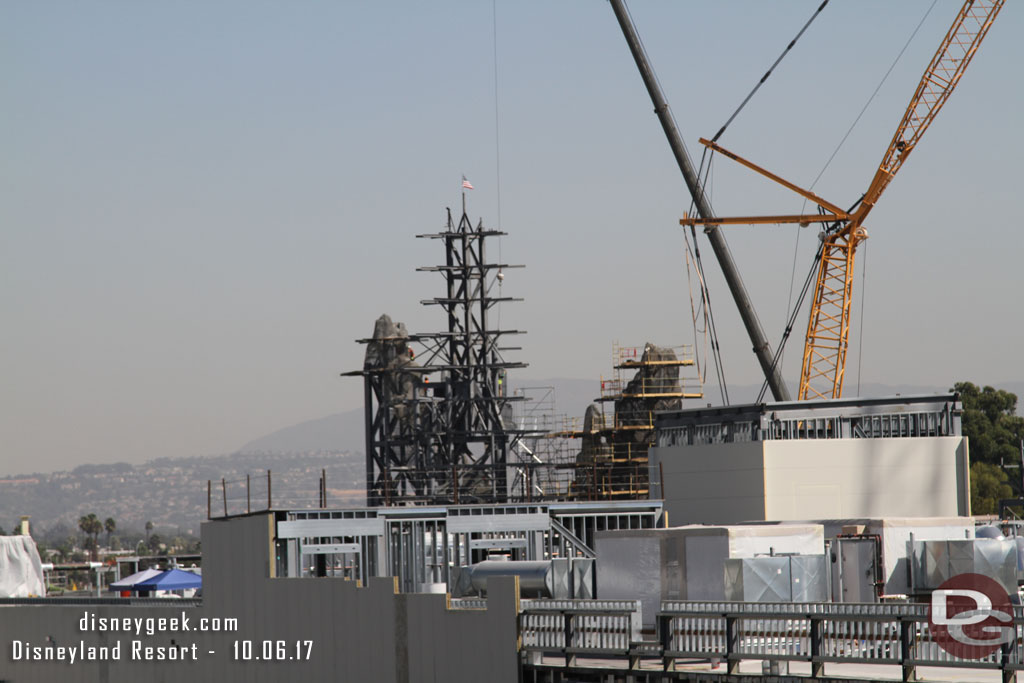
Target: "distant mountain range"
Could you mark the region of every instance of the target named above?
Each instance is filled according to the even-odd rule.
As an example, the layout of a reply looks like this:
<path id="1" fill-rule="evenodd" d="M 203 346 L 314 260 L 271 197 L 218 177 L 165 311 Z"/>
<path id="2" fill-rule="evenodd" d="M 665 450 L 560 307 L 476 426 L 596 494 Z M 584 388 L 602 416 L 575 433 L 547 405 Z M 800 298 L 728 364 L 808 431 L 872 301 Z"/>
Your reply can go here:
<path id="1" fill-rule="evenodd" d="M 238 453 L 293 453 L 326 450 L 362 453 L 365 449 L 363 408 L 318 418 L 287 427 L 249 442 L 239 448 Z M 600 395 L 600 382 L 596 380 L 560 379 L 526 380 L 512 384 L 513 391 L 521 391 L 535 400 L 526 404 L 538 412 L 545 412 L 572 417 L 582 417 L 588 404 Z M 950 387 L 931 385 L 889 385 L 877 383 L 868 383 L 861 386 L 860 396 L 867 397 L 945 393 Z M 761 385 L 736 385 L 729 388 L 730 404 L 755 403 Z M 721 405 L 722 401 L 718 386 L 705 386 L 703 403 Z M 1024 382 L 1002 382 L 996 387 L 1016 393 L 1024 402 Z M 687 407 L 699 407 L 702 402 L 688 400 Z M 856 386 L 848 383 L 846 387 L 848 396 Z M 765 400 L 772 400 L 769 392 Z M 795 395 L 796 387 L 790 389 Z"/>
<path id="2" fill-rule="evenodd" d="M 319 477 L 326 472 L 329 505 L 363 505 L 365 488 L 364 419 L 362 408 L 298 423 L 246 443 L 235 454 L 187 458 L 164 458 L 137 465 L 122 463 L 80 466 L 71 471 L 0 477 L 0 526 L 11 528 L 21 515 L 31 515 L 33 524 L 45 528 L 61 523 L 74 530 L 79 517 L 93 512 L 102 518 L 114 517 L 120 528 L 141 528 L 149 520 L 162 527 L 174 527 L 197 534 L 199 523 L 206 518 L 208 481 L 214 515 L 224 513 L 225 498 L 230 513 L 266 507 L 266 471 L 271 470 L 274 507 L 305 507 L 318 505 Z M 599 380 L 556 379 L 515 383 L 511 389 L 533 399 L 522 403 L 519 413 L 582 417 L 587 405 L 601 393 Z M 872 384 L 862 385 L 861 394 L 866 397 L 943 393 L 949 387 Z M 730 403 L 737 404 L 754 402 L 761 387 L 757 384 L 730 388 Z M 996 386 L 1024 397 L 1024 382 L 1006 382 Z M 721 404 L 718 388 L 705 387 L 705 403 Z M 701 401 L 689 401 L 691 407 L 701 406 Z"/>
<path id="3" fill-rule="evenodd" d="M 244 444 L 238 449 L 238 453 L 276 452 L 281 453 L 326 450 L 356 452 L 365 452 L 364 409 L 353 410 L 307 421 L 281 429 Z M 532 410 L 570 416 L 582 416 L 588 404 L 600 394 L 600 382 L 596 380 L 558 379 L 537 380 L 526 380 L 511 384 L 513 392 L 519 391 L 532 400 L 523 404 L 527 411 Z"/>

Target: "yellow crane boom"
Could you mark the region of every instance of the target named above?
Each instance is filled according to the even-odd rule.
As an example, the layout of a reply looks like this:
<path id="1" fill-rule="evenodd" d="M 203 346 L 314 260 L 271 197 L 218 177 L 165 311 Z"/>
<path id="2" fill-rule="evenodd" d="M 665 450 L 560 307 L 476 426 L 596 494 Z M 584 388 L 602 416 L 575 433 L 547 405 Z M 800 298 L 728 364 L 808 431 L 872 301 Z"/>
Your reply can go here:
<path id="1" fill-rule="evenodd" d="M 848 213 L 808 191 L 804 190 L 712 142 L 701 139 L 701 143 L 788 188 L 821 207 L 825 213 L 815 215 L 771 216 L 701 219 L 685 218 L 679 222 L 683 225 L 708 224 L 735 224 L 828 222 L 832 226 L 824 233 L 821 256 L 805 341 L 798 395 L 800 400 L 841 397 L 849 332 L 854 261 L 857 245 L 868 237 L 863 225 L 867 216 L 953 91 L 1006 0 L 966 0 L 924 73 L 878 169 L 867 190 L 853 211 Z"/>

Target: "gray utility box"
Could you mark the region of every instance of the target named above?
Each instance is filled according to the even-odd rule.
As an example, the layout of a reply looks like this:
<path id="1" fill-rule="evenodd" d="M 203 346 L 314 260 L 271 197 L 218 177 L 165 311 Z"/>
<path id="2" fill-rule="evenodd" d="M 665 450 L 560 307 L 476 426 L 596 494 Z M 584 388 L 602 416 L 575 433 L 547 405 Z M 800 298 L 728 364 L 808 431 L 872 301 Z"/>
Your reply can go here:
<path id="1" fill-rule="evenodd" d="M 597 555 L 597 598 L 602 599 L 638 599 L 642 601 L 644 618 L 651 626 L 663 600 L 726 600 L 725 562 L 730 559 L 776 554 L 814 555 L 822 553 L 824 548 L 823 526 L 815 524 L 706 526 L 698 525 L 664 529 L 603 531 L 595 533 L 595 548 Z"/>
<path id="2" fill-rule="evenodd" d="M 829 568 L 827 556 L 820 555 L 765 556 L 724 560 L 725 584 L 725 599 L 729 601 L 754 602 L 823 602 L 829 599 L 830 589 L 828 584 Z"/>
<path id="3" fill-rule="evenodd" d="M 969 517 L 894 518 L 844 518 L 811 520 L 807 523 L 823 524 L 825 536 L 832 544 L 832 599 L 837 602 L 873 602 L 879 599 L 878 595 L 897 596 L 911 593 L 910 576 L 911 541 L 974 539 L 974 519 Z"/>
<path id="4" fill-rule="evenodd" d="M 932 591 L 954 576 L 967 573 L 980 574 L 994 579 L 1012 596 L 1017 593 L 1017 545 L 1013 539 L 976 538 L 961 540 L 929 540 L 912 542 L 911 580 L 913 592 L 919 594 Z"/>

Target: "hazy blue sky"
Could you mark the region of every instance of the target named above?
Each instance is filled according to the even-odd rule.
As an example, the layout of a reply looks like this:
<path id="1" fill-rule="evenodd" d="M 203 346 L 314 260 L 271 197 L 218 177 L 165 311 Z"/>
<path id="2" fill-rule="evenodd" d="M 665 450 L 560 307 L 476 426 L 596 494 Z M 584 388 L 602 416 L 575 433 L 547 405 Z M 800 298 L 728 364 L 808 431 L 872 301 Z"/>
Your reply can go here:
<path id="1" fill-rule="evenodd" d="M 527 299 L 500 312 L 503 326 L 525 330 L 522 377 L 595 377 L 608 372 L 611 343 L 693 343 L 680 219 L 690 200 L 609 5 L 602 0 L 497 2 L 500 218 L 496 164 L 494 26 L 491 2 L 122 2 L 0 2 L 0 373 L 0 474 L 71 467 L 81 463 L 223 453 L 282 426 L 361 406 L 360 381 L 337 376 L 362 364 L 361 339 L 383 311 L 417 331 L 439 329 L 444 320 L 417 302 L 441 291 L 439 275 L 414 272 L 443 258 L 437 243 L 412 237 L 441 227 L 446 206 L 458 207 L 461 173 L 474 183 L 469 213 L 507 231 L 500 256 L 528 268 L 507 273 L 503 293 Z M 1020 3 L 1009 2 L 955 94 L 869 219 L 862 375 L 865 382 L 947 385 L 957 378 L 990 383 L 1024 379 L 1020 202 L 1024 143 Z M 833 2 L 723 138 L 722 144 L 802 185 L 812 182 L 928 8 L 931 0 Z M 711 137 L 820 2 L 633 2 L 631 9 L 691 152 L 699 155 L 698 136 Z M 961 3 L 941 0 L 815 190 L 840 205 L 850 205 L 866 188 L 919 78 Z M 798 227 L 730 227 L 728 238 L 770 339 L 779 338 L 786 314 Z M 722 159 L 713 170 L 713 205 L 722 214 L 800 212 L 802 201 Z M 741 385 L 761 381 L 747 338 L 705 243 L 728 379 Z M 817 230 L 802 231 L 796 255 L 798 281 L 809 267 Z M 859 267 L 848 377 L 857 376 L 861 290 Z M 786 359 L 785 377 L 795 385 L 802 339 L 796 338 Z"/>

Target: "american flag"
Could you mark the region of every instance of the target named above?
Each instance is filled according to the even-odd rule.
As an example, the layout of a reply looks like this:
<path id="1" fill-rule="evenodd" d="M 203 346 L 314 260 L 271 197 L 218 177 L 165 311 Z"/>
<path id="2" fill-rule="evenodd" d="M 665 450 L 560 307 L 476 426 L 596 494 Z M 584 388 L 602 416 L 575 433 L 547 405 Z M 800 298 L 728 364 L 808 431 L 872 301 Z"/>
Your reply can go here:
<path id="1" fill-rule="evenodd" d="M 469 182 L 465 176 L 463 174 L 462 179 L 462 188 L 472 190 L 474 189 L 473 185 Z"/>

